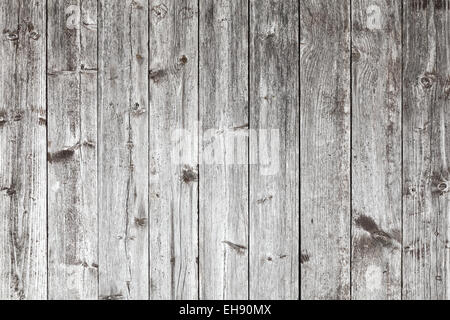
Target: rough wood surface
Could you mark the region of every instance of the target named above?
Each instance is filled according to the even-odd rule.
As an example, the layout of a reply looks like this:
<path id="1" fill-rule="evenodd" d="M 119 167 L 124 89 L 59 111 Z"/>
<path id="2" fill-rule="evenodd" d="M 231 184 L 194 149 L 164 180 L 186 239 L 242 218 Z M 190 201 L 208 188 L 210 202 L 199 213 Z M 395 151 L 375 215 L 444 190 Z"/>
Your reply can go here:
<path id="1" fill-rule="evenodd" d="M 150 299 L 198 299 L 198 294 L 198 118 L 198 15 L 197 0 L 170 0 L 162 2 L 150 0 L 150 159 Z"/>
<path id="2" fill-rule="evenodd" d="M 401 298 L 401 242 L 402 215 L 401 202 L 401 144 L 401 102 L 402 60 L 401 2 L 388 0 L 352 0 L 352 169 L 352 299 L 363 299 L 389 300 Z"/>
<path id="3" fill-rule="evenodd" d="M 98 160 L 99 250 L 99 298 L 107 300 L 114 299 L 145 299 L 149 298 L 148 221 L 148 101 L 148 2 L 143 0 L 100 0 L 99 5 L 99 54 L 99 113 Z"/>
<path id="4" fill-rule="evenodd" d="M 0 3 L 0 28 L 1 32 L 0 51 L 0 194 L 0 299 L 45 299 L 47 295 L 47 248 L 46 229 L 47 225 L 46 212 L 46 83 L 46 1 L 25 0 L 5 0 Z"/>
<path id="5" fill-rule="evenodd" d="M 200 299 L 248 299 L 248 125 L 249 121 L 248 100 L 248 0 L 205 0 L 200 2 L 199 33 L 200 37 L 199 58 L 200 144 L 200 199 L 199 234 L 200 250 L 199 263 Z"/>
<path id="6" fill-rule="evenodd" d="M 449 246 L 449 212 L 449 171 L 448 156 L 450 152 L 450 134 L 449 130 L 450 118 L 450 1 L 404 1 L 404 27 L 404 65 L 403 90 L 404 98 L 403 111 L 404 115 L 403 168 L 404 175 L 403 196 L 403 299 L 450 299 Z"/>
<path id="7" fill-rule="evenodd" d="M 250 47 L 250 204 L 250 299 L 284 299 L 291 300 L 299 298 L 299 143 L 299 12 L 298 1 L 294 0 L 282 1 L 250 0 L 250 17 L 251 32 Z"/>
<path id="8" fill-rule="evenodd" d="M 350 1 L 300 0 L 301 28 L 300 46 L 301 50 L 300 93 L 301 119 L 300 124 L 301 136 L 301 257 L 301 299 L 350 299 L 350 74 Z"/>
<path id="9" fill-rule="evenodd" d="M 450 299 L 450 190 L 448 158 L 450 151 L 450 0 L 2 0 L 0 10 L 0 299 L 204 300 L 209 299 L 388 299 Z"/>
<path id="10" fill-rule="evenodd" d="M 97 0 L 71 1 L 48 0 L 48 69 L 47 73 L 48 93 L 48 219 L 49 290 L 49 299 L 96 299 L 98 294 L 97 205 L 97 160 L 97 90 Z"/>

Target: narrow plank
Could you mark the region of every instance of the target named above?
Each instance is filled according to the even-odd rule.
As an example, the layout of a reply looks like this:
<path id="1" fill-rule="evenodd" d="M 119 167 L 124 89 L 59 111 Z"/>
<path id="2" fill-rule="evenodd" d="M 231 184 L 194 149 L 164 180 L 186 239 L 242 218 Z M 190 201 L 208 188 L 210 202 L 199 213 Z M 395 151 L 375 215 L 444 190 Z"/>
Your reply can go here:
<path id="1" fill-rule="evenodd" d="M 402 164 L 401 131 L 402 32 L 401 19 L 401 0 L 352 0 L 352 69 L 352 219 L 352 298 L 356 300 L 392 300 L 401 298 L 401 246 L 402 240 L 401 231 L 402 227 L 401 188 L 402 181 L 401 168 Z"/>
<path id="2" fill-rule="evenodd" d="M 25 300 L 45 299 L 47 295 L 47 284 L 46 197 L 46 87 L 45 75 L 46 63 L 46 20 L 45 1 L 31 0 L 5 0 L 0 3 L 0 27 L 2 31 L 0 45 L 0 125 L 0 277 L 0 299 Z"/>
<path id="3" fill-rule="evenodd" d="M 150 133 L 150 298 L 155 300 L 186 299 L 191 300 L 198 299 L 198 186 L 198 10 L 198 0 L 167 0 L 163 2 L 152 0 L 150 6 Z"/>
<path id="4" fill-rule="evenodd" d="M 148 234 L 148 56 L 148 2 L 143 0 L 100 0 L 99 5 L 99 131 L 98 177 L 99 199 L 99 299 L 149 299 Z"/>
<path id="5" fill-rule="evenodd" d="M 299 4 L 297 0 L 280 1 L 260 0 L 250 0 L 250 17 L 251 34 L 250 47 L 250 268 L 250 299 L 277 299 L 290 300 L 299 298 L 299 114 Z"/>
<path id="6" fill-rule="evenodd" d="M 302 144 L 301 165 L 301 299 L 350 299 L 350 107 L 350 1 L 300 0 L 301 30 L 301 62 L 300 66 L 301 100 L 301 138 Z"/>
<path id="7" fill-rule="evenodd" d="M 200 76 L 199 92 L 200 110 L 200 137 L 201 141 L 200 160 L 200 252 L 199 263 L 200 299 L 248 299 L 248 125 L 249 121 L 248 106 L 248 1 L 240 0 L 200 1 Z"/>
<path id="8" fill-rule="evenodd" d="M 49 299 L 68 300 L 98 299 L 98 282 L 97 183 L 97 146 L 97 1 L 93 0 L 48 0 L 48 55 L 47 62 L 48 106 L 48 208 Z"/>
<path id="9" fill-rule="evenodd" d="M 403 213 L 404 246 L 403 261 L 403 299 L 450 299 L 449 242 L 450 215 L 449 198 L 449 166 L 447 157 L 450 153 L 450 132 L 448 127 L 450 123 L 450 1 L 446 0 L 422 1 L 403 1 L 404 11 L 404 74 L 403 83 L 404 99 L 403 110 L 404 116 L 403 127 L 404 136 L 403 147 L 404 158 Z"/>

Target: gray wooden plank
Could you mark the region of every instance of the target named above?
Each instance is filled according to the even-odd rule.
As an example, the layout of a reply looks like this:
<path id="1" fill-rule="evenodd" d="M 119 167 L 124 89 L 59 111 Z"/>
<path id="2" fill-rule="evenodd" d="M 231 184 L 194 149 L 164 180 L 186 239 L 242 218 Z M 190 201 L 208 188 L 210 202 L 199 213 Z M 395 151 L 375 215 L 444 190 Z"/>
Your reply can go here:
<path id="1" fill-rule="evenodd" d="M 301 250 L 301 299 L 350 299 L 350 85 L 350 1 L 300 0 L 301 30 L 300 46 L 301 50 L 300 76 L 301 134 Z"/>
<path id="2" fill-rule="evenodd" d="M 150 298 L 158 300 L 162 299 L 191 300 L 198 298 L 198 155 L 198 0 L 169 0 L 163 1 L 151 0 L 150 5 L 150 129 L 150 291 Z"/>
<path id="3" fill-rule="evenodd" d="M 45 70 L 46 66 L 46 20 L 45 1 L 29 0 L 7 0 L 0 3 L 0 27 L 2 31 L 0 45 L 0 127 L 0 299 L 25 299 L 30 300 L 47 298 L 47 290 L 46 205 L 46 94 Z"/>
<path id="4" fill-rule="evenodd" d="M 401 245 L 402 241 L 401 174 L 402 159 L 401 136 L 402 29 L 401 22 L 401 0 L 352 0 L 352 7 L 352 131 L 352 298 L 358 300 L 364 299 L 389 300 L 401 298 Z"/>
<path id="5" fill-rule="evenodd" d="M 97 245 L 98 241 L 97 216 L 97 149 L 97 22 L 97 0 L 48 0 L 48 53 L 47 64 L 48 104 L 48 211 L 49 299 L 68 299 L 73 300 L 98 299 L 98 254 Z"/>
<path id="6" fill-rule="evenodd" d="M 100 0 L 99 5 L 99 116 L 98 174 L 99 202 L 99 299 L 145 299 L 149 298 L 148 233 L 148 56 L 148 2 L 143 0 L 112 1 Z"/>
<path id="7" fill-rule="evenodd" d="M 404 68 L 403 87 L 404 97 L 403 112 L 404 116 L 403 127 L 404 178 L 403 191 L 403 228 L 404 232 L 403 243 L 403 299 L 450 299 L 449 241 L 450 213 L 448 188 L 449 184 L 449 167 L 447 158 L 450 153 L 449 111 L 450 77 L 450 1 L 445 0 L 423 1 L 403 1 L 404 11 Z"/>
<path id="8" fill-rule="evenodd" d="M 248 0 L 205 0 L 200 2 L 199 28 L 200 32 L 200 82 L 199 86 L 200 116 L 200 199 L 199 234 L 200 250 L 199 263 L 200 299 L 248 299 L 248 125 L 249 121 L 248 108 Z"/>
<path id="9" fill-rule="evenodd" d="M 251 34 L 250 47 L 250 245 L 250 299 L 299 299 L 299 118 L 300 114 L 299 109 L 299 4 L 297 0 L 280 1 L 260 0 L 250 0 L 250 17 Z"/>

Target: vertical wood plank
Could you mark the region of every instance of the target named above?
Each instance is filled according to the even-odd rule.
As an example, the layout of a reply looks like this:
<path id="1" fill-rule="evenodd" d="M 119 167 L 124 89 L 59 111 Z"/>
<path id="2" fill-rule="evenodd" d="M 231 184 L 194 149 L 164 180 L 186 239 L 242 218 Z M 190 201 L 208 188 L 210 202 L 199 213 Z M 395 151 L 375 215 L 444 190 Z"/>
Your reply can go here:
<path id="1" fill-rule="evenodd" d="M 353 70 L 352 75 L 352 201 L 352 298 L 356 300 L 366 299 L 387 300 L 401 299 L 401 245 L 402 239 L 401 178 L 401 108 L 402 54 L 401 0 L 352 0 L 352 66 Z"/>
<path id="2" fill-rule="evenodd" d="M 404 248 L 403 259 L 403 299 L 450 299 L 449 252 L 449 177 L 448 156 L 450 152 L 450 135 L 449 131 L 450 117 L 450 0 L 420 1 L 403 1 L 404 11 L 404 73 L 403 84 L 404 98 L 403 111 L 404 115 L 403 128 L 404 177 L 403 194 L 403 227 L 404 231 L 403 244 Z"/>
<path id="3" fill-rule="evenodd" d="M 99 291 L 100 299 L 147 299 L 149 295 L 148 236 L 148 52 L 148 2 L 144 0 L 100 0 L 99 5 L 99 128 L 99 152 L 98 156 L 99 168 Z"/>
<path id="4" fill-rule="evenodd" d="M 270 1 L 251 0 L 250 17 L 251 34 L 250 49 L 250 188 L 250 299 L 299 299 L 299 116 L 299 8 L 297 0 Z"/>
<path id="5" fill-rule="evenodd" d="M 349 299 L 350 292 L 350 84 L 350 1 L 300 0 L 301 30 L 300 44 L 301 48 L 300 80 L 301 86 L 301 139 L 302 143 L 301 164 L 301 285 L 302 299 Z"/>
<path id="6" fill-rule="evenodd" d="M 158 300 L 163 299 L 187 299 L 192 300 L 198 297 L 198 154 L 198 0 L 151 0 L 150 6 L 150 172 L 150 298 Z"/>
<path id="7" fill-rule="evenodd" d="M 201 127 L 200 128 L 201 149 L 200 162 L 200 272 L 200 299 L 248 299 L 248 125 L 249 121 L 248 108 L 248 0 L 206 0 L 200 2 L 200 79 L 199 90 Z"/>
<path id="8" fill-rule="evenodd" d="M 47 69 L 48 99 L 48 193 L 49 299 L 68 299 L 73 300 L 98 299 L 97 203 L 97 163 L 96 159 L 97 151 L 97 8 L 97 0 L 48 0 L 48 65 Z"/>
<path id="9" fill-rule="evenodd" d="M 30 300 L 47 298 L 47 286 L 46 205 L 46 82 L 45 78 L 46 60 L 46 1 L 22 0 L 7 0 L 0 3 L 0 27 L 2 31 L 0 45 L 0 158 L 0 299 L 12 300 L 25 299 Z"/>

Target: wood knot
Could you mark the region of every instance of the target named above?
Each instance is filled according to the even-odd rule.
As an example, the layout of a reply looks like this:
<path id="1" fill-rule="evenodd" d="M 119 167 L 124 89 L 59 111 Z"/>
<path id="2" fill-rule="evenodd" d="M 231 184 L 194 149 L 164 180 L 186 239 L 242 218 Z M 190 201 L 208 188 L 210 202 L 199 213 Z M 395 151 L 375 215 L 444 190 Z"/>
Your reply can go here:
<path id="1" fill-rule="evenodd" d="M 450 184 L 449 181 L 443 181 L 445 182 L 440 182 L 437 186 L 438 190 L 442 193 L 440 194 L 448 193 L 449 191 Z"/>
<path id="2" fill-rule="evenodd" d="M 168 9 L 166 5 L 165 4 L 162 4 L 152 7 L 152 12 L 154 16 L 161 20 L 165 18 L 168 12 Z"/>
<path id="3" fill-rule="evenodd" d="M 352 61 L 355 62 L 359 62 L 359 61 L 361 57 L 360 51 L 356 48 L 354 47 L 352 47 Z"/>
<path id="4" fill-rule="evenodd" d="M 192 182 L 198 182 L 198 177 L 199 179 L 198 173 L 197 171 L 190 167 L 187 166 L 183 168 L 182 172 L 181 179 L 184 183 L 189 184 Z"/>
<path id="5" fill-rule="evenodd" d="M 434 82 L 434 80 L 433 76 L 429 73 L 426 74 L 420 78 L 420 84 L 426 89 L 428 89 L 432 87 Z"/>
<path id="6" fill-rule="evenodd" d="M 187 65 L 188 59 L 184 54 L 179 60 L 181 64 L 185 65 L 186 63 Z"/>

